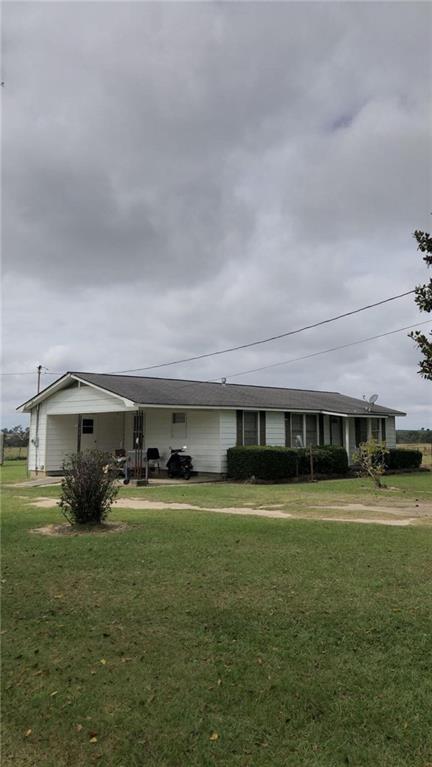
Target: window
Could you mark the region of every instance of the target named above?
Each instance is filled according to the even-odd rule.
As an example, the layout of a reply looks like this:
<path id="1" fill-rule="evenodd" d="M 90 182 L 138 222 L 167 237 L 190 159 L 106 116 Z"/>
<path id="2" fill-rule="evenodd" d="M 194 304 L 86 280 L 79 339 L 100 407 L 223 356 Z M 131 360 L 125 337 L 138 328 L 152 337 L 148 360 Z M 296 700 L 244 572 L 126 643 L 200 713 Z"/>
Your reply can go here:
<path id="1" fill-rule="evenodd" d="M 90 418 L 83 418 L 82 421 L 82 434 L 93 434 L 94 432 L 94 419 Z"/>
<path id="2" fill-rule="evenodd" d="M 298 448 L 308 446 L 314 446 L 318 444 L 318 418 L 316 414 L 305 414 L 285 413 L 285 445 L 288 447 Z"/>
<path id="3" fill-rule="evenodd" d="M 384 443 L 386 442 L 386 420 L 387 419 L 383 418 L 381 420 L 381 438 Z"/>
<path id="4" fill-rule="evenodd" d="M 143 437 L 144 417 L 142 412 L 134 414 L 133 429 L 133 440 L 132 449 L 143 450 Z"/>
<path id="5" fill-rule="evenodd" d="M 306 446 L 315 446 L 318 444 L 317 433 L 317 419 L 316 415 L 308 414 L 305 416 L 306 420 Z"/>
<path id="6" fill-rule="evenodd" d="M 379 441 L 380 439 L 380 419 L 376 418 L 372 418 L 371 421 L 371 436 L 374 440 Z"/>
<path id="7" fill-rule="evenodd" d="M 285 413 L 285 446 L 287 447 L 291 447 L 291 414 L 289 413 Z"/>
<path id="8" fill-rule="evenodd" d="M 296 448 L 300 447 L 304 447 L 303 420 L 303 414 L 291 414 L 291 446 Z"/>
<path id="9" fill-rule="evenodd" d="M 181 412 L 176 412 L 172 414 L 172 423 L 175 424 L 185 424 L 186 422 L 186 414 Z"/>
<path id="10" fill-rule="evenodd" d="M 258 445 L 258 413 L 256 412 L 244 411 L 243 418 L 243 443 L 245 446 Z"/>
<path id="11" fill-rule="evenodd" d="M 238 410 L 236 414 L 236 425 L 237 431 L 236 442 L 237 446 L 254 446 L 266 444 L 266 411 L 246 411 Z"/>

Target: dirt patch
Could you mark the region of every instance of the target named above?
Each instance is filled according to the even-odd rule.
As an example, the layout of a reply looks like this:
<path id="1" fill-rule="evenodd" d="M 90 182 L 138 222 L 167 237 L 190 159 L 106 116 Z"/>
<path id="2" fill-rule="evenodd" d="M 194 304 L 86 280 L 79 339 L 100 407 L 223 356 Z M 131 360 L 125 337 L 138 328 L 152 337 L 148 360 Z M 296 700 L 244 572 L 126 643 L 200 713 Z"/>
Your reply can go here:
<path id="1" fill-rule="evenodd" d="M 41 497 L 43 498 L 38 498 L 29 505 L 36 506 L 39 508 L 53 508 L 58 506 L 59 504 L 58 500 L 57 500 L 53 498 L 47 498 Z"/>
<path id="2" fill-rule="evenodd" d="M 389 514 L 399 516 L 411 515 L 426 517 L 432 517 L 432 504 L 425 502 L 416 502 L 414 503 L 405 503 L 397 505 L 388 506 L 380 505 L 369 505 L 361 503 L 349 503 L 340 505 L 336 504 L 325 504 L 310 506 L 309 508 L 322 511 L 328 509 L 346 512 L 372 512 L 380 514 Z"/>
<path id="3" fill-rule="evenodd" d="M 392 526 L 408 526 L 417 521 L 416 518 L 395 519 L 381 518 L 357 518 L 351 517 L 347 518 L 329 517 L 324 517 L 322 516 L 318 518 L 323 521 L 355 523 L 372 524 L 378 524 Z"/>
<path id="4" fill-rule="evenodd" d="M 368 506 L 364 504 L 353 503 L 339 506 L 311 506 L 310 509 L 316 509 L 321 511 L 362 512 L 370 512 L 381 515 L 368 517 L 350 516 L 339 517 L 329 516 L 324 513 L 312 517 L 306 513 L 292 513 L 281 511 L 273 505 L 267 508 L 237 507 L 225 507 L 221 508 L 203 507 L 185 503 L 171 503 L 133 498 L 121 498 L 114 502 L 113 506 L 117 508 L 143 510 L 154 510 L 158 511 L 169 510 L 199 511 L 235 515 L 283 519 L 304 519 L 334 522 L 343 522 L 397 526 L 408 526 L 413 523 L 427 522 L 432 515 L 432 509 L 430 504 L 419 504 L 419 508 L 414 508 L 412 504 L 405 507 L 394 507 Z M 45 508 L 54 508 L 57 504 L 56 499 L 40 498 L 33 502 L 32 505 Z M 59 528 L 68 528 L 68 533 L 47 532 L 43 534 L 80 534 L 68 525 L 49 525 L 46 529 Z M 396 518 L 387 518 L 382 514 L 389 514 Z M 45 528 L 39 528 L 37 532 L 41 532 Z"/>
<path id="5" fill-rule="evenodd" d="M 30 532 L 36 534 L 54 537 L 63 536 L 76 536 L 85 535 L 104 534 L 124 532 L 129 526 L 125 523 L 107 523 L 90 527 L 82 526 L 74 526 L 67 524 L 52 524 L 37 528 L 31 529 Z"/>

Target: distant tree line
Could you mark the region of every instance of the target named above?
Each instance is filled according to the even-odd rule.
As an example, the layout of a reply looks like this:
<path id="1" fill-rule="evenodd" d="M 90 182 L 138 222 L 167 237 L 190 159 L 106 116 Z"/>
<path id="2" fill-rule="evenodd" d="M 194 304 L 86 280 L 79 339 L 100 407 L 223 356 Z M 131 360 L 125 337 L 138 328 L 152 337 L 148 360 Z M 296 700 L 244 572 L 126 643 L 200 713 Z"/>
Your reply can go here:
<path id="1" fill-rule="evenodd" d="M 396 430 L 396 443 L 408 443 L 412 444 L 427 443 L 432 443 L 432 429 L 421 428 L 417 430 Z"/>
<path id="2" fill-rule="evenodd" d="M 14 447 L 19 449 L 19 456 L 21 452 L 21 449 L 28 446 L 29 440 L 29 427 L 23 428 L 20 424 L 9 429 L 5 428 L 1 430 L 4 436 L 4 447 Z"/>

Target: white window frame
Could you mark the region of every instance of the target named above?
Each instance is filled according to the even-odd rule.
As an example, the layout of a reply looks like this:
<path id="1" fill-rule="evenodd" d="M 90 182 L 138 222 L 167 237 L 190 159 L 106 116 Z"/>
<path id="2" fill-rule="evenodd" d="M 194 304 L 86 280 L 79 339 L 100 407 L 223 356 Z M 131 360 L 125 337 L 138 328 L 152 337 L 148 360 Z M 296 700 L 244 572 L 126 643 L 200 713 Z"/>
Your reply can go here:
<path id="1" fill-rule="evenodd" d="M 296 447 L 293 443 L 293 435 L 292 420 L 292 416 L 300 416 L 302 419 L 302 436 L 303 446 L 306 447 L 307 445 L 307 438 L 306 416 L 315 416 L 316 422 L 316 431 L 317 445 L 321 444 L 320 443 L 320 438 L 319 417 L 319 413 L 304 413 L 289 411 L 285 411 L 290 417 L 290 441 L 291 447 Z"/>
<path id="2" fill-rule="evenodd" d="M 251 411 L 243 410 L 242 423 L 242 443 L 245 447 L 245 413 L 254 413 L 257 418 L 257 445 L 260 445 L 261 436 L 260 431 L 260 411 L 254 411 L 256 410 Z"/>

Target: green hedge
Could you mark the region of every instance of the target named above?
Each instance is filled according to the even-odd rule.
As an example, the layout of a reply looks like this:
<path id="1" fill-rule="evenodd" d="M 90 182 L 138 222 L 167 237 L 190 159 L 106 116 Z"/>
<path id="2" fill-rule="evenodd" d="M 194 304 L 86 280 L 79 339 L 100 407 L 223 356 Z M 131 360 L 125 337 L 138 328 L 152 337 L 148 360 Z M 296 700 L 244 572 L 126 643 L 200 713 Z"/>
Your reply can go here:
<path id="1" fill-rule="evenodd" d="M 310 474 L 310 457 L 308 449 L 299 449 L 271 446 L 252 446 L 250 447 L 237 447 L 229 448 L 227 452 L 227 472 L 229 477 L 238 480 L 247 479 L 253 476 L 259 479 L 273 481 L 291 478 L 300 475 Z M 348 470 L 348 458 L 344 447 L 323 446 L 313 448 L 314 473 L 327 475 L 336 474 L 345 474 Z"/>
<path id="2" fill-rule="evenodd" d="M 392 448 L 388 450 L 385 463 L 386 469 L 390 470 L 413 469 L 418 469 L 422 462 L 422 455 L 421 451 L 413 449 Z"/>

